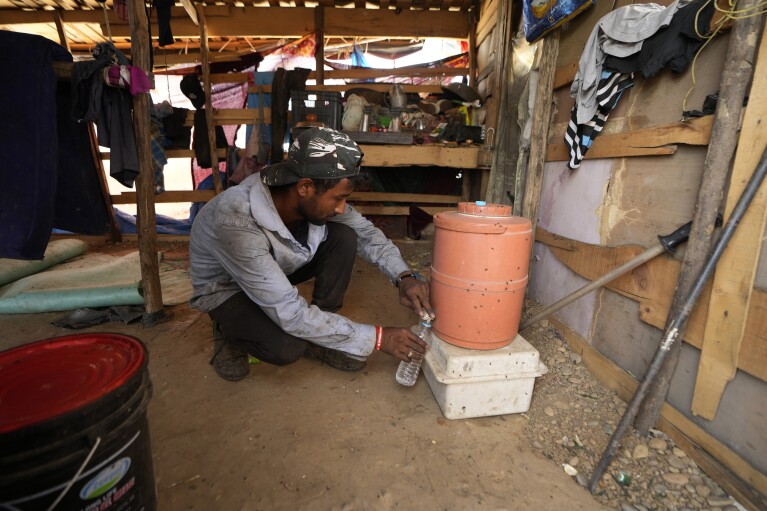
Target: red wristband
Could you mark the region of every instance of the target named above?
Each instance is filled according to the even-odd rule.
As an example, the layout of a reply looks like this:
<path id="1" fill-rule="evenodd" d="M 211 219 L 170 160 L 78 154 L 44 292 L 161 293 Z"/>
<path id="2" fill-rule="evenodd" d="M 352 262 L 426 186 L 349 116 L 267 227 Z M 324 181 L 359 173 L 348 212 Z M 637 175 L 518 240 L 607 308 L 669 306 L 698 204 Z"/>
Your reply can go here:
<path id="1" fill-rule="evenodd" d="M 380 350 L 383 334 L 383 328 L 380 326 L 375 326 L 376 334 L 375 349 L 376 351 Z"/>

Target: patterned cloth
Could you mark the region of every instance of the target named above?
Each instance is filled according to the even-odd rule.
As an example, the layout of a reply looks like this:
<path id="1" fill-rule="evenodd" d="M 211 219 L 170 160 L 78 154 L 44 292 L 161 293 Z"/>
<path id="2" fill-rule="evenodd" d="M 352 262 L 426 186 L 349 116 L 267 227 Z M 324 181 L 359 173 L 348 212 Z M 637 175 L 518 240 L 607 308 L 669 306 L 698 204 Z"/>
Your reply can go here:
<path id="1" fill-rule="evenodd" d="M 578 168 L 586 153 L 591 146 L 594 140 L 602 130 L 606 122 L 610 112 L 614 109 L 621 97 L 623 92 L 634 86 L 633 73 L 623 74 L 603 70 L 597 92 L 597 112 L 592 119 L 584 124 L 577 124 L 577 103 L 573 108 L 564 139 L 569 149 L 570 158 L 567 165 L 571 169 Z"/>

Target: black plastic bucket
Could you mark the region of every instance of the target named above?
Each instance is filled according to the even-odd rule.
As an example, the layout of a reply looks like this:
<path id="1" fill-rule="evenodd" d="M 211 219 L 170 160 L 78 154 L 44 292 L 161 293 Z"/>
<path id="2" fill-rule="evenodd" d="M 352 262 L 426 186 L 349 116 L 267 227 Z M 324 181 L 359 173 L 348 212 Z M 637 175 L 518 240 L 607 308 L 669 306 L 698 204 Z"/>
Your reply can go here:
<path id="1" fill-rule="evenodd" d="M 146 410 L 151 394 L 145 347 L 138 339 L 118 334 L 84 334 L 47 339 L 0 353 L 0 510 L 152 511 L 156 509 L 156 494 Z"/>

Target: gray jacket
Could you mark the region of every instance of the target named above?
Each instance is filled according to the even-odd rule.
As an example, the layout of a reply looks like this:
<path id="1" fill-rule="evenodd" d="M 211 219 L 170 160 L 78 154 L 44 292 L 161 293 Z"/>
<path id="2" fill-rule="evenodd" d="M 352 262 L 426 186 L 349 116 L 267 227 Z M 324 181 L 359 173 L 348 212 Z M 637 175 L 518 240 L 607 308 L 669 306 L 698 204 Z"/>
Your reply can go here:
<path id="1" fill-rule="evenodd" d="M 326 312 L 306 302 L 286 277 L 311 260 L 327 234 L 327 226 L 309 225 L 307 248 L 295 239 L 280 218 L 267 187 L 261 182 L 259 174 L 255 174 L 209 201 L 196 217 L 192 227 L 190 246 L 191 275 L 193 290 L 190 306 L 205 312 L 211 311 L 242 290 L 285 332 L 308 341 L 359 356 L 365 356 L 373 352 L 375 341 L 375 326 L 356 323 L 340 315 Z M 358 253 L 366 260 L 376 265 L 392 281 L 408 268 L 396 246 L 356 210 L 347 204 L 345 213 L 329 220 L 350 226 L 358 235 Z"/>
<path id="2" fill-rule="evenodd" d="M 597 111 L 597 86 L 602 77 L 602 68 L 606 54 L 623 58 L 640 51 L 644 40 L 655 34 L 660 28 L 669 25 L 677 10 L 692 0 L 676 0 L 666 7 L 653 3 L 628 5 L 612 11 L 600 19 L 593 29 L 580 58 L 578 71 L 571 86 L 571 96 L 576 97 L 577 115 L 577 124 L 585 124 L 593 118 Z"/>

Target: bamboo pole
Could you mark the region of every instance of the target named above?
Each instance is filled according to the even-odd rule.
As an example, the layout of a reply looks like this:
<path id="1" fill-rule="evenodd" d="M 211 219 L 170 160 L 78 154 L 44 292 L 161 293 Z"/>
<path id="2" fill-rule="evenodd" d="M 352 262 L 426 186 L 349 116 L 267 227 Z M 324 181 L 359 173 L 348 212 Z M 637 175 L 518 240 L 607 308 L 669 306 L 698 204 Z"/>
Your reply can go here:
<path id="1" fill-rule="evenodd" d="M 737 143 L 743 100 L 753 72 L 753 60 L 761 24 L 761 16 L 752 16 L 737 20 L 731 34 L 719 91 L 719 96 L 712 133 L 698 194 L 689 241 L 668 318 L 672 319 L 679 315 L 697 277 L 708 260 L 713 238 L 716 216 L 722 201 L 723 194 L 732 159 Z M 666 357 L 649 389 L 636 418 L 634 425 L 640 434 L 645 435 L 656 423 L 665 400 L 681 349 L 681 343 L 675 343 Z M 747 9 L 757 4 L 757 0 L 746 0 L 738 5 L 738 9 Z M 678 336 L 683 337 L 685 324 Z"/>
<path id="2" fill-rule="evenodd" d="M 217 194 L 223 191 L 219 169 L 219 161 L 218 157 L 215 130 L 215 122 L 211 94 L 211 85 L 209 59 L 209 52 L 207 36 L 207 24 L 202 4 L 196 4 L 200 31 L 200 41 L 201 61 L 203 76 L 203 86 L 205 97 L 206 120 L 210 151 L 211 168 L 212 172 L 214 189 Z"/>
<path id="3" fill-rule="evenodd" d="M 136 182 L 138 204 L 137 209 L 137 220 L 140 260 L 143 292 L 145 303 L 144 325 L 153 325 L 157 318 L 164 316 L 156 244 L 157 240 L 156 225 L 156 217 L 154 205 L 154 183 L 151 151 L 150 114 L 150 97 L 147 92 L 133 97 L 134 129 L 138 153 L 139 173 Z M 143 2 L 130 0 L 128 4 L 131 35 L 131 53 L 134 66 L 144 70 L 150 70 L 150 54 L 151 48 L 148 33 L 148 22 Z"/>

